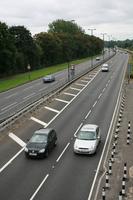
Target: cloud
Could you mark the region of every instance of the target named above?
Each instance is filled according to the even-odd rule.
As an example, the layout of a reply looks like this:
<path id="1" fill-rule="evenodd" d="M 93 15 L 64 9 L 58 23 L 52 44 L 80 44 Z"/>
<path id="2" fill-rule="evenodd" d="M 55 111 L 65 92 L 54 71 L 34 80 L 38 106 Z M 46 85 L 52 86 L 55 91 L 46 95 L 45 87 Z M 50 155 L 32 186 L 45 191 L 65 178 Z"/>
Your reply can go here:
<path id="1" fill-rule="evenodd" d="M 86 0 L 44 0 L 25 0 L 21 1 L 15 0 L 1 0 L 0 13 L 0 21 L 6 22 L 9 26 L 16 25 L 23 25 L 29 29 L 32 33 L 32 34 L 41 32 L 42 31 L 47 31 L 48 27 L 48 24 L 57 19 L 71 20 L 75 20 L 75 22 L 88 32 L 87 30 L 92 26 L 96 28 L 96 32 L 106 32 L 115 36 L 119 38 L 124 39 L 129 38 L 127 37 L 133 38 L 133 30 L 132 26 L 133 20 L 133 11 L 132 13 L 133 7 L 132 0 L 114 0 L 110 1 L 104 0 L 92 0 L 94 1 Z"/>

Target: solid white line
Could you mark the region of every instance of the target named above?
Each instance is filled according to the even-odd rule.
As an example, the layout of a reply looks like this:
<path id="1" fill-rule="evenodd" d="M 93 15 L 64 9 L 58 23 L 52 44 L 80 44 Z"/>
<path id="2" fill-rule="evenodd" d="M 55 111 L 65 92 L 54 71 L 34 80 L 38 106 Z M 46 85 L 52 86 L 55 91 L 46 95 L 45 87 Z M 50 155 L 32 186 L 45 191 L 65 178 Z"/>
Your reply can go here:
<path id="1" fill-rule="evenodd" d="M 104 92 L 106 88 L 105 88 L 101 91 Z"/>
<path id="2" fill-rule="evenodd" d="M 94 102 L 93 106 L 94 108 L 97 103 L 97 101 L 95 101 L 95 104 Z"/>
<path id="3" fill-rule="evenodd" d="M 66 150 L 70 144 L 71 143 L 68 143 L 60 155 L 56 161 L 57 162 L 58 162 Z"/>
<path id="4" fill-rule="evenodd" d="M 31 117 L 30 119 L 44 126 L 44 127 L 48 124 L 34 117 Z"/>
<path id="5" fill-rule="evenodd" d="M 81 123 L 75 132 L 74 135 L 76 138 L 76 135 L 79 130 L 83 124 L 84 123 Z"/>
<path id="6" fill-rule="evenodd" d="M 92 111 L 90 110 L 86 116 L 85 119 L 87 119 L 89 115 L 90 115 Z"/>
<path id="7" fill-rule="evenodd" d="M 99 100 L 102 95 L 102 93 L 100 93 L 100 96 L 99 94 L 98 98 Z"/>
<path id="8" fill-rule="evenodd" d="M 23 147 L 20 151 L 11 158 L 1 169 L 0 167 L 0 173 L 14 160 L 24 149 L 26 147 Z"/>
<path id="9" fill-rule="evenodd" d="M 57 110 L 46 106 L 44 107 L 49 110 L 54 112 L 58 113 L 61 112 Z"/>
<path id="10" fill-rule="evenodd" d="M 31 200 L 33 200 L 38 192 L 41 188 L 49 176 L 49 174 L 47 174 L 41 183 L 38 187 L 36 191 L 34 193 L 30 199 Z"/>
<path id="11" fill-rule="evenodd" d="M 84 84 L 76 83 L 75 84 L 75 85 L 84 86 L 86 86 Z"/>
<path id="12" fill-rule="evenodd" d="M 18 137 L 14 134 L 13 133 L 9 133 L 9 137 L 11 138 L 16 142 L 22 147 L 23 147 L 27 144 L 24 142 Z"/>
<path id="13" fill-rule="evenodd" d="M 37 93 L 33 93 L 29 95 L 23 98 L 24 99 L 26 99 L 30 98 L 36 94 Z"/>
<path id="14" fill-rule="evenodd" d="M 98 182 L 98 185 L 95 191 L 95 195 L 94 200 L 98 199 L 97 198 L 98 193 L 102 178 L 103 178 L 103 175 L 105 175 L 105 170 L 106 172 L 105 165 L 107 161 L 107 156 L 109 151 L 110 145 L 112 138 L 111 136 L 108 146 L 108 149 L 107 149 L 105 157 L 104 154 L 105 153 L 105 149 L 107 145 L 107 144 L 112 130 L 113 132 L 116 121 L 115 117 L 116 119 L 116 117 L 118 114 L 119 109 L 118 109 L 120 105 L 120 98 L 123 84 L 124 80 L 124 76 L 126 71 L 126 66 L 124 71 L 123 69 L 124 73 L 123 71 L 123 78 L 119 92 L 115 108 L 113 114 L 112 119 L 110 124 L 108 133 L 106 139 L 102 152 L 98 166 L 96 170 L 96 172 L 91 188 L 90 193 L 88 197 L 88 200 L 91 200 L 92 195 L 95 183 L 96 183 L 96 179 L 97 179 L 100 168 L 103 158 L 103 155 L 104 157 L 104 165 L 103 163 L 104 172 L 102 176 L 100 178 Z M 117 115 L 116 114 L 117 112 Z"/>
<path id="15" fill-rule="evenodd" d="M 64 100 L 56 98 L 55 99 L 55 100 L 66 103 L 69 103 L 69 101 Z"/>
<path id="16" fill-rule="evenodd" d="M 14 106 L 14 105 L 18 103 L 16 102 L 13 103 L 1 109 L 1 111 L 3 111 L 10 107 Z"/>
<path id="17" fill-rule="evenodd" d="M 75 97 L 77 95 L 70 93 L 64 92 L 65 95 L 74 96 Z"/>
<path id="18" fill-rule="evenodd" d="M 79 91 L 82 90 L 77 88 L 71 87 L 70 87 L 70 89 Z"/>

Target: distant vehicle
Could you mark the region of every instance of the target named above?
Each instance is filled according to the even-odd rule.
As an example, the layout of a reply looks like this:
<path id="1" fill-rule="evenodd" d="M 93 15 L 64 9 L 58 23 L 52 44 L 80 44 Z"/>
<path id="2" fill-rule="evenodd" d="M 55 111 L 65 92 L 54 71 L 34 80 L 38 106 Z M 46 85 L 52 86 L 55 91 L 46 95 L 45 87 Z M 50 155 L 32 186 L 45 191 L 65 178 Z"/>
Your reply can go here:
<path id="1" fill-rule="evenodd" d="M 100 59 L 100 57 L 96 57 L 96 61 L 99 61 Z"/>
<path id="2" fill-rule="evenodd" d="M 101 71 L 104 72 L 108 72 L 109 71 L 109 67 L 107 63 L 104 63 L 102 66 Z"/>
<path id="3" fill-rule="evenodd" d="M 55 147 L 57 142 L 57 138 L 55 130 L 50 128 L 43 128 L 45 129 L 41 129 L 36 131 L 35 132 L 27 144 L 24 151 L 25 151 L 26 158 L 27 157 L 47 157 L 50 151 Z"/>
<path id="4" fill-rule="evenodd" d="M 91 124 L 85 124 L 80 130 L 77 135 L 74 143 L 74 152 L 78 154 L 92 154 L 96 153 L 97 148 L 100 141 L 101 140 L 100 129 L 97 125 Z"/>
<path id="5" fill-rule="evenodd" d="M 48 83 L 56 81 L 55 80 L 55 76 L 53 75 L 48 75 L 44 77 L 43 78 L 43 83 Z"/>

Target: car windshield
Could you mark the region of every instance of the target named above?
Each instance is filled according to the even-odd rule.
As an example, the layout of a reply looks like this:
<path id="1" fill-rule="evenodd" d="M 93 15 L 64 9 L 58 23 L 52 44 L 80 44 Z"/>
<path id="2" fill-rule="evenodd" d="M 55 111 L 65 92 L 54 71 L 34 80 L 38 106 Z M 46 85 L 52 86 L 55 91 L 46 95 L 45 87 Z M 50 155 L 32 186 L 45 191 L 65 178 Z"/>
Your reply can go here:
<path id="1" fill-rule="evenodd" d="M 78 139 L 85 140 L 95 140 L 96 138 L 95 132 L 87 131 L 80 131 L 78 135 L 77 136 Z"/>
<path id="2" fill-rule="evenodd" d="M 37 134 L 33 135 L 33 136 L 30 140 L 30 142 L 35 143 L 46 143 L 47 141 L 47 135 L 43 134 Z"/>

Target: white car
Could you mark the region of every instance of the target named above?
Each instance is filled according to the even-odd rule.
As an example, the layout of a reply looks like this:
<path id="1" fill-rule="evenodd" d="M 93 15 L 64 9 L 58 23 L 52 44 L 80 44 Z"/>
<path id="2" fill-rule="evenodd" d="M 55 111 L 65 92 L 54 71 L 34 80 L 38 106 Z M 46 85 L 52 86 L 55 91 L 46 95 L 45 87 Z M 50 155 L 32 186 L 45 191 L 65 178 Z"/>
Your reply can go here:
<path id="1" fill-rule="evenodd" d="M 109 71 L 109 67 L 107 63 L 104 63 L 102 66 L 101 71 L 104 72 L 108 72 Z"/>
<path id="2" fill-rule="evenodd" d="M 96 153 L 97 148 L 99 143 L 101 139 L 100 129 L 97 125 L 91 124 L 86 124 L 82 126 L 82 127 L 76 136 L 76 138 L 74 144 L 74 152 L 78 154 L 92 154 Z"/>
<path id="3" fill-rule="evenodd" d="M 99 61 L 100 59 L 100 57 L 96 57 L 96 61 Z"/>

